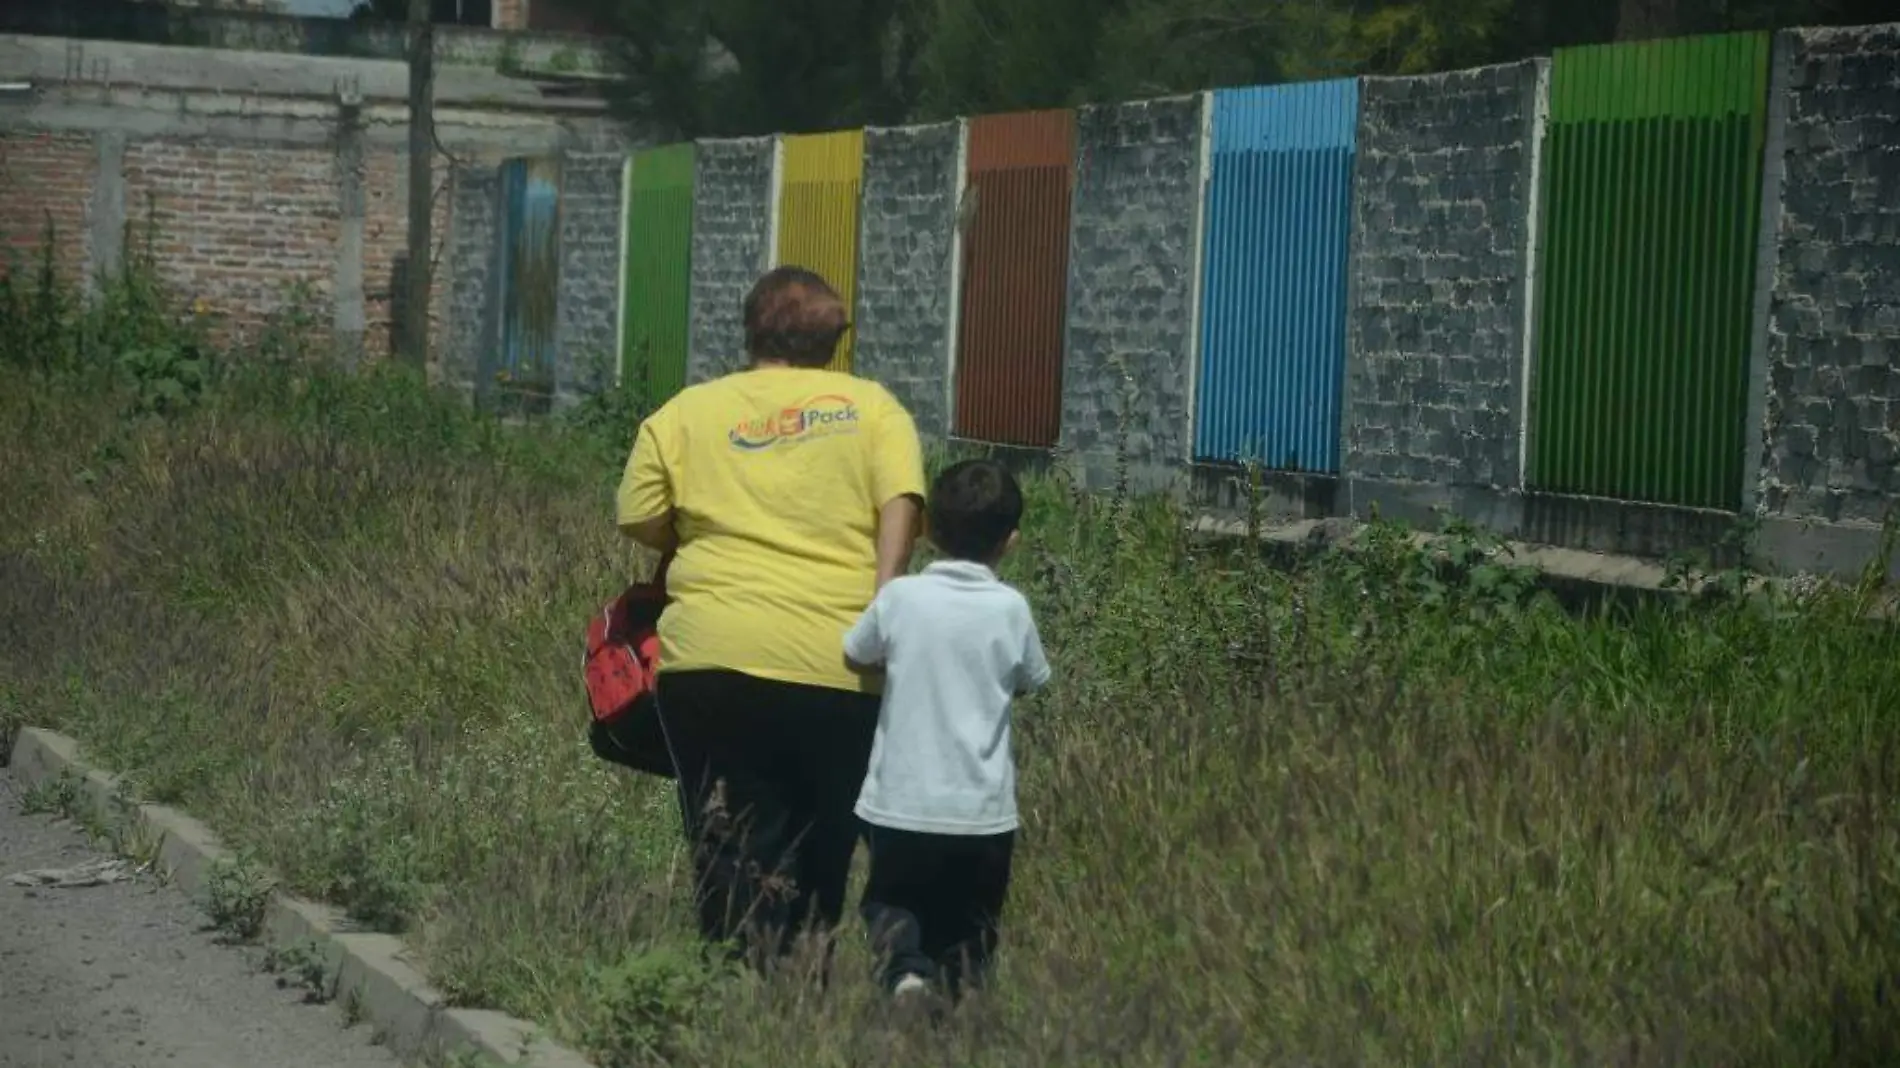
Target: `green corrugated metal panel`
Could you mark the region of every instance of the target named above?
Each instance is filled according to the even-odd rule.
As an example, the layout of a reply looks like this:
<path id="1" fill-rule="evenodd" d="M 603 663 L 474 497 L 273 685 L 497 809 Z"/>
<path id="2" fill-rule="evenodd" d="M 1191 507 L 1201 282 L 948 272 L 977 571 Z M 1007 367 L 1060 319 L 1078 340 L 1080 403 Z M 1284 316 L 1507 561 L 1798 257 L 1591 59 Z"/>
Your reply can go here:
<path id="1" fill-rule="evenodd" d="M 1558 50 L 1553 59 L 1543 187 L 1545 226 L 1539 260 L 1541 302 L 1529 457 L 1531 485 L 1536 490 L 1727 510 L 1738 508 L 1743 481 L 1751 314 L 1771 36 L 1751 33 Z"/>
<path id="2" fill-rule="evenodd" d="M 646 391 L 646 401 L 657 406 L 684 387 L 688 341 L 692 218 L 695 162 L 694 145 L 686 143 L 644 150 L 633 155 L 627 199 L 623 350 L 621 354 L 623 383 L 628 388 Z"/>

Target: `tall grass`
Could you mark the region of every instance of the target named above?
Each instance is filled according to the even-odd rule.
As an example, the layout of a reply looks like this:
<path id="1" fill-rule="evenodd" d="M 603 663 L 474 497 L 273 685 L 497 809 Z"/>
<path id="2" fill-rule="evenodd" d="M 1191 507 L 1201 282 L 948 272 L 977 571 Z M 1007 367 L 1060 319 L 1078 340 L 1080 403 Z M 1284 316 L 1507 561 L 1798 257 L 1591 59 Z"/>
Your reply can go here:
<path id="1" fill-rule="evenodd" d="M 1649 604 L 1616 614 L 1569 615 L 1506 568 L 1443 572 L 1390 529 L 1289 571 L 1233 546 L 1197 543 L 1165 502 L 1074 493 L 1059 476 L 1031 479 L 1027 549 L 1008 565 L 1038 610 L 1058 681 L 1019 711 L 1024 834 L 996 987 L 935 1031 L 887 1016 L 853 928 L 843 960 L 868 978 L 819 990 L 793 974 L 761 982 L 707 971 L 692 952 L 675 805 L 665 785 L 603 767 L 586 752 L 577 668 L 581 620 L 644 564 L 612 531 L 609 496 L 633 425 L 608 405 L 566 422 L 506 429 L 394 369 L 345 378 L 308 362 L 206 350 L 203 381 L 155 407 L 152 368 L 112 357 L 129 349 L 187 345 L 192 321 L 157 302 L 107 335 L 104 304 L 42 299 L 15 279 L 0 295 L 0 338 L 32 338 L 0 353 L 0 728 L 32 722 L 71 731 L 150 799 L 184 805 L 293 886 L 412 939 L 451 998 L 528 1015 L 608 1065 L 1883 1065 L 1900 1063 L 1899 631 L 1864 612 L 1867 591 L 1825 589 L 1768 602 Z"/>

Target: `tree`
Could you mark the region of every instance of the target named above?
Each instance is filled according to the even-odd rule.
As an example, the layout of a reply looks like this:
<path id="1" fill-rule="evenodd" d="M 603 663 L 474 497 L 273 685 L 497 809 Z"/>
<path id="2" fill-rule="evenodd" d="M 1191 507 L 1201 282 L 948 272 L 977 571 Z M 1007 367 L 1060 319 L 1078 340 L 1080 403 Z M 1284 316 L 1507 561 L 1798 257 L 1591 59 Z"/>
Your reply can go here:
<path id="1" fill-rule="evenodd" d="M 1104 100 L 1148 97 L 1220 87 L 1267 84 L 1332 77 L 1357 72 L 1349 45 L 1353 14 L 1346 3 L 1329 0 L 1135 0 L 1108 18 L 1100 43 L 1094 97 Z"/>
<path id="2" fill-rule="evenodd" d="M 928 9 L 927 37 L 920 54 L 919 111 L 926 118 L 1067 106 L 1089 101 L 1097 87 L 1104 33 L 1112 17 L 1129 5 L 1130 0 L 934 0 Z"/>
<path id="3" fill-rule="evenodd" d="M 409 167 L 406 298 L 403 356 L 418 369 L 427 368 L 429 347 L 429 311 L 432 271 L 433 152 L 435 139 L 433 115 L 434 40 L 429 0 L 409 0 L 408 17 L 409 117 Z"/>
<path id="4" fill-rule="evenodd" d="M 617 31 L 610 53 L 621 79 L 613 100 L 624 117 L 671 137 L 730 136 L 809 131 L 868 124 L 895 124 L 907 117 L 918 28 L 917 0 L 594 0 L 596 13 Z"/>
<path id="5" fill-rule="evenodd" d="M 1877 21 L 1892 0 L 1056 0 L 588 0 L 616 26 L 617 104 L 643 131 L 676 138 L 795 132 L 1150 97 L 1207 89 L 1369 74 L 1423 74 L 1547 55 L 1556 48 L 1660 35 Z"/>
<path id="6" fill-rule="evenodd" d="M 1675 35 L 1681 22 L 1678 0 L 1619 0 L 1616 39 L 1620 41 L 1653 39 Z"/>

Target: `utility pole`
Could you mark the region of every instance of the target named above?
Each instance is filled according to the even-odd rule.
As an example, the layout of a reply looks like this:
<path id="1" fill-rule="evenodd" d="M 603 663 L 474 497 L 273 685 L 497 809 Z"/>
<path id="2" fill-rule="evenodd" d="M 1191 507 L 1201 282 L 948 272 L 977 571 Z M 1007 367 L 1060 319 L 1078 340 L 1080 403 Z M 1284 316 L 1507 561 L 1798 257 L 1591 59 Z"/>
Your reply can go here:
<path id="1" fill-rule="evenodd" d="M 433 117 L 433 30 L 430 0 L 408 0 L 409 152 L 407 259 L 403 357 L 419 370 L 427 369 L 429 349 L 429 312 L 432 266 L 433 148 L 435 140 Z"/>

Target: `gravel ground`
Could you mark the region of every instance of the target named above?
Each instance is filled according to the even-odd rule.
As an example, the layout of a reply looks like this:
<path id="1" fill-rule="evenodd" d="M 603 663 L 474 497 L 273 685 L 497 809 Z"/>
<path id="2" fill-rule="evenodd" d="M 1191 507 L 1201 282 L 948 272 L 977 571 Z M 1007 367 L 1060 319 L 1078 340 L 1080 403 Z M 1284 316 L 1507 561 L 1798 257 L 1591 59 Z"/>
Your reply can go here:
<path id="1" fill-rule="evenodd" d="M 259 967 L 260 951 L 219 945 L 207 931 L 204 915 L 180 890 L 141 876 L 133 881 L 79 888 L 20 887 L 5 879 L 22 871 L 70 867 L 103 858 L 77 829 L 48 817 L 23 815 L 18 784 L 9 772 L 0 769 L 0 1068 L 395 1068 L 402 1062 L 373 1042 L 369 1027 L 348 1027 L 338 1007 L 307 1004 L 298 988 L 285 989 Z"/>

